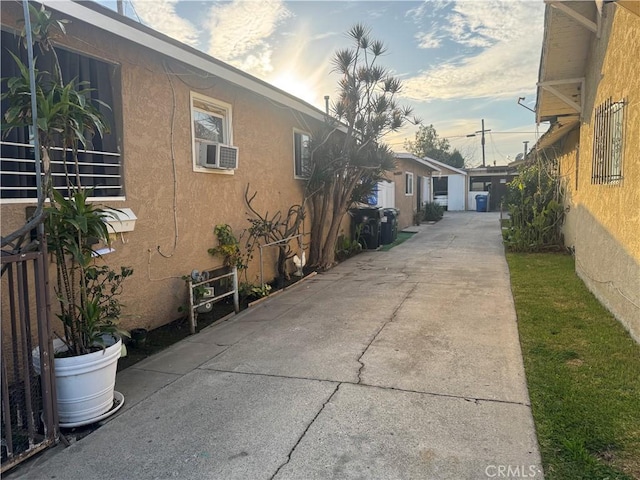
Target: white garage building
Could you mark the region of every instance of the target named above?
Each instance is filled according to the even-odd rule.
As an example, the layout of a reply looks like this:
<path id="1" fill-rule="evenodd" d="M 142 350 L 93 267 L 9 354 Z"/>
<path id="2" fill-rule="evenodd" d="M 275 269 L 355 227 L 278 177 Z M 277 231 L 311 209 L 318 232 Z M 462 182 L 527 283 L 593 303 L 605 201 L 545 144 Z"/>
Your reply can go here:
<path id="1" fill-rule="evenodd" d="M 446 206 L 448 211 L 461 211 L 467 209 L 467 197 L 468 189 L 467 172 L 425 156 L 424 160 L 439 169 L 433 173 L 431 179 L 431 191 L 433 195 L 433 200 L 441 205 Z"/>

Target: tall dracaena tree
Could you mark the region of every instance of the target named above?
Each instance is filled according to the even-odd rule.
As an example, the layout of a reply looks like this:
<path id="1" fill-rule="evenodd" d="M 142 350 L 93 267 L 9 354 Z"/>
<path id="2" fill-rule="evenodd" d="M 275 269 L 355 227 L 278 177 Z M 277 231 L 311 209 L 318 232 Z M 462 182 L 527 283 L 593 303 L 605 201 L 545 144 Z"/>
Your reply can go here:
<path id="1" fill-rule="evenodd" d="M 87 202 L 90 191 L 82 187 L 78 157 L 80 147 L 87 147 L 92 136 L 96 134 L 102 135 L 108 131 L 108 126 L 96 103 L 102 103 L 90 98 L 91 89 L 87 82 L 81 82 L 76 79 L 65 80 L 51 39 L 54 34 L 65 33 L 65 20 L 55 20 L 49 11 L 29 5 L 32 38 L 41 53 L 52 57 L 53 72 L 38 71 L 34 65 L 36 84 L 35 94 L 37 107 L 37 133 L 41 149 L 44 176 L 43 193 L 50 201 L 50 206 L 44 209 L 47 247 L 54 254 L 56 266 L 56 295 L 59 305 L 58 316 L 63 323 L 66 344 L 72 356 L 88 353 L 100 339 L 101 334 L 116 332 L 114 316 L 119 313 L 119 305 L 112 295 L 119 293 L 121 281 L 132 273 L 130 269 L 124 267 L 119 274 L 104 266 L 96 266 L 93 260 L 92 242 L 99 241 L 109 244 L 109 234 L 103 219 L 106 211 Z M 29 68 L 16 56 L 12 54 L 20 72 L 19 76 L 3 79 L 7 87 L 2 99 L 7 99 L 8 107 L 3 117 L 3 131 L 30 126 L 33 122 Z M 51 153 L 54 147 L 61 147 L 68 198 L 55 190 L 51 178 Z M 22 235 L 32 227 L 29 221 L 23 228 L 3 239 L 3 245 Z M 68 151 L 75 166 L 72 173 L 68 163 Z M 20 44 L 25 44 L 26 32 L 23 28 Z"/>
<path id="2" fill-rule="evenodd" d="M 307 184 L 307 196 L 312 212 L 312 243 L 310 253 L 310 263 L 322 269 L 331 268 L 335 259 L 335 246 L 342 219 L 352 204 L 366 196 L 386 172 L 394 168 L 393 154 L 388 146 L 381 141 L 386 134 L 399 130 L 406 122 L 419 123 L 418 119 L 412 116 L 412 109 L 398 104 L 397 98 L 402 88 L 401 80 L 392 76 L 388 69 L 379 64 L 379 59 L 387 52 L 383 42 L 371 38 L 369 29 L 361 24 L 356 24 L 346 33 L 352 44 L 349 48 L 337 50 L 332 58 L 333 70 L 341 76 L 338 82 L 338 97 L 332 106 L 332 113 L 324 130 L 313 135 L 311 145 L 312 154 L 310 178 Z"/>

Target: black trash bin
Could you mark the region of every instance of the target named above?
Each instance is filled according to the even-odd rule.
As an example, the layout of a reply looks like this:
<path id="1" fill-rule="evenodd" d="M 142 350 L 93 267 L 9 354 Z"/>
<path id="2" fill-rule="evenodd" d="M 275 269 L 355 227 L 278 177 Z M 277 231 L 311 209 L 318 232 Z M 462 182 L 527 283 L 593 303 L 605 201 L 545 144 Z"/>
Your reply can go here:
<path id="1" fill-rule="evenodd" d="M 382 208 L 377 207 L 351 208 L 350 213 L 353 219 L 352 226 L 352 237 L 364 243 L 363 248 L 370 249 L 376 249 L 380 246 L 381 236 L 381 228 Z"/>
<path id="2" fill-rule="evenodd" d="M 397 234 L 398 230 L 397 223 L 398 211 L 394 208 L 385 208 L 383 211 L 384 218 L 382 219 L 381 228 L 381 243 L 384 245 L 392 243 L 397 239 Z"/>

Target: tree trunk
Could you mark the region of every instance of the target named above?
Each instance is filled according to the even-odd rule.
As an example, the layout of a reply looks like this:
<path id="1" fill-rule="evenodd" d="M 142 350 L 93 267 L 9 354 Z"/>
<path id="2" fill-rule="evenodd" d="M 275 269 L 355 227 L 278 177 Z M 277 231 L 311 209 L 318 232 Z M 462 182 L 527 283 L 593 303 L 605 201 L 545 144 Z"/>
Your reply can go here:
<path id="1" fill-rule="evenodd" d="M 337 212 L 334 212 L 334 217 L 332 218 L 331 225 L 326 235 L 322 252 L 322 256 L 319 263 L 320 268 L 327 270 L 333 267 L 335 263 L 335 248 L 342 218 L 342 215 L 336 215 Z"/>
<path id="2" fill-rule="evenodd" d="M 319 262 L 322 247 L 321 243 L 322 235 L 322 222 L 321 224 L 322 211 L 321 207 L 322 203 L 322 197 L 319 193 L 311 199 L 311 214 L 312 218 L 311 227 L 311 242 L 309 252 L 309 265 L 315 266 Z"/>
<path id="3" fill-rule="evenodd" d="M 311 239 L 311 246 L 309 260 L 309 265 L 316 266 L 320 266 L 326 239 L 326 225 L 327 219 L 330 213 L 331 201 L 332 193 L 334 188 L 333 184 L 326 186 L 325 190 L 318 193 L 312 198 L 313 206 L 313 211 Z"/>
<path id="4" fill-rule="evenodd" d="M 342 219 L 346 210 L 345 193 L 345 188 L 344 181 L 334 183 L 333 194 L 331 205 L 331 222 L 329 228 L 325 237 L 320 264 L 321 269 L 329 269 L 335 264 L 335 248 Z"/>

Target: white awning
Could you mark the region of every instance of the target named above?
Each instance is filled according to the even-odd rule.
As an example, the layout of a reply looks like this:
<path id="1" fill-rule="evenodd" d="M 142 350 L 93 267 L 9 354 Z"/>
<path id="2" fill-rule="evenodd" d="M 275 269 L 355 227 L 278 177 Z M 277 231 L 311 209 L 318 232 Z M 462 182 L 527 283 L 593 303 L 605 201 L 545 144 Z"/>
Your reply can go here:
<path id="1" fill-rule="evenodd" d="M 592 37 L 599 36 L 600 26 L 600 12 L 601 2 L 595 1 L 571 0 L 567 1 L 557 0 L 546 0 L 544 38 L 539 73 L 536 108 L 536 119 L 538 123 L 546 121 L 554 122 L 558 117 L 581 115 L 583 107 L 583 96 L 585 71 Z"/>

